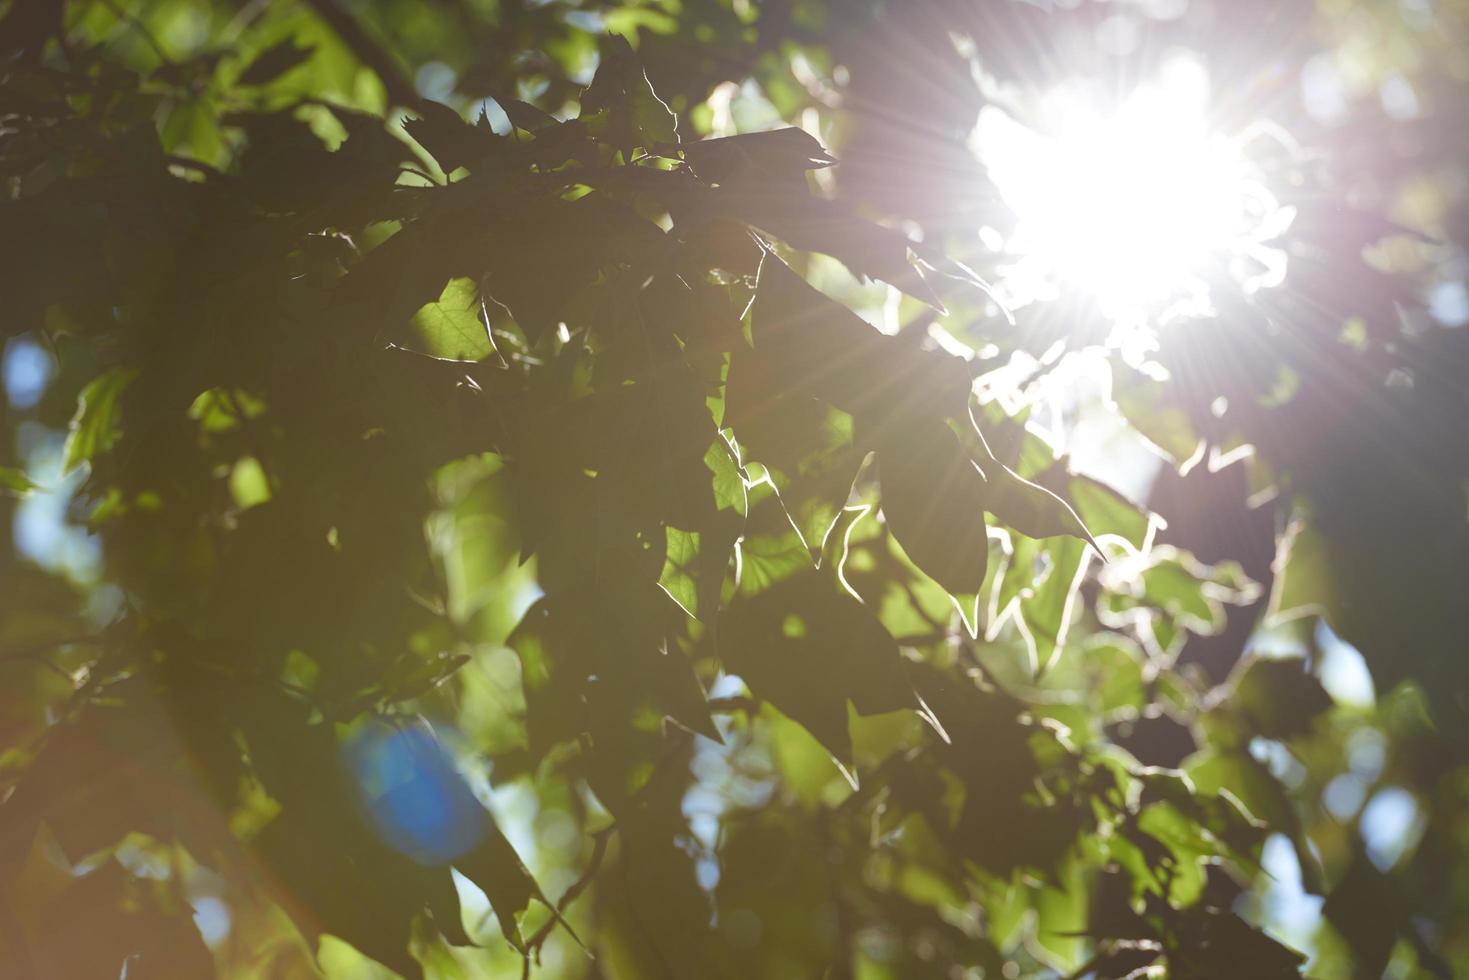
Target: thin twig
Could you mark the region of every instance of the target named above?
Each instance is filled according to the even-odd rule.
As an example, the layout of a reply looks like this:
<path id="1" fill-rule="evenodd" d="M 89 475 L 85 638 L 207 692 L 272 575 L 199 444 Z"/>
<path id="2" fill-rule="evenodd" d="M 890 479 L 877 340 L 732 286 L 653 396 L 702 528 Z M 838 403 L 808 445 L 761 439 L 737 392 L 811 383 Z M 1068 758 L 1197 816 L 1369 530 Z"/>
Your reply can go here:
<path id="1" fill-rule="evenodd" d="M 594 834 L 594 849 L 587 866 L 579 877 L 567 889 L 555 905 L 553 917 L 543 924 L 527 942 L 524 953 L 522 980 L 529 980 L 533 954 L 538 964 L 540 950 L 556 926 L 564 921 L 563 914 L 570 904 L 583 893 L 600 871 L 606 854 L 608 837 L 618 828 L 615 822 Z"/>

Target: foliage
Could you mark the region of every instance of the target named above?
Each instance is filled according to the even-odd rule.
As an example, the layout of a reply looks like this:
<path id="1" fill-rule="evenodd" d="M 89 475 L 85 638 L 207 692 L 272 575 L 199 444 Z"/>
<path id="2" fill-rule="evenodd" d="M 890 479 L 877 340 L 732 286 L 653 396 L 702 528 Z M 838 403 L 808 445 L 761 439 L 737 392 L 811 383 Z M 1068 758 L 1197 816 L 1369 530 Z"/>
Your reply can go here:
<path id="1" fill-rule="evenodd" d="M 1007 260 L 972 235 L 999 213 L 963 144 L 984 101 L 971 62 L 997 84 L 1028 83 L 1018 39 L 1080 22 L 1024 3 L 725 2 L 140 4 L 15 0 L 0 21 L 3 335 L 46 345 L 59 373 L 35 410 L 8 410 L 3 490 L 0 866 L 3 960 L 38 976 L 368 975 L 370 964 L 412 976 L 865 977 L 1044 975 L 1298 976 L 1305 960 L 1259 911 L 1267 844 L 1284 841 L 1325 911 L 1315 960 L 1329 973 L 1469 970 L 1463 862 L 1469 689 L 1457 612 L 1469 590 L 1466 334 L 1398 314 L 1416 302 L 1405 280 L 1362 257 L 1401 228 L 1346 199 L 1299 158 L 1260 164 L 1292 191 L 1286 286 L 1249 293 L 1222 269 L 1211 281 L 1213 308 L 1175 326 L 1139 361 L 1086 311 L 1056 333 L 1061 301 L 1004 309 L 992 284 Z M 1172 455 L 1144 494 L 1081 471 L 1041 421 L 1063 372 L 1088 361 L 1104 369 L 1108 410 L 1133 441 Z M 96 566 L 68 578 L 11 548 L 10 515 L 46 485 L 18 448 L 61 428 L 74 517 L 101 545 Z M 1422 845 L 1385 864 L 1322 795 L 1346 775 L 1417 798 Z M 1345 641 L 1361 652 L 1381 699 L 1372 708 L 1339 704 L 1322 684 L 1324 660 Z"/>

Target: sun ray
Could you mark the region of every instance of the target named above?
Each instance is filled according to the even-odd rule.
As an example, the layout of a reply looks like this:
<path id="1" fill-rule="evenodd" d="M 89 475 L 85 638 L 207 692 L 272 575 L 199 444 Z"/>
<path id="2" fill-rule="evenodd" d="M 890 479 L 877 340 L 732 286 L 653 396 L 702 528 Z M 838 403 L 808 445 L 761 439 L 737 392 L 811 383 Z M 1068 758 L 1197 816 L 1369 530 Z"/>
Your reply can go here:
<path id="1" fill-rule="evenodd" d="M 1210 129 L 1208 75 L 1198 61 L 1177 57 L 1165 63 L 1157 76 L 1114 104 L 1103 101 L 1090 89 L 1076 84 L 1056 88 L 1041 100 L 1031 128 L 996 107 L 985 108 L 975 134 L 976 148 L 1017 221 L 1006 247 L 1016 259 L 1010 273 L 1018 279 L 1081 289 L 1114 321 L 1164 320 L 1174 313 L 1206 312 L 1209 279 L 1226 274 L 1249 290 L 1278 283 L 1284 276 L 1284 254 L 1267 243 L 1290 223 L 1273 194 L 1251 166 L 1238 140 Z"/>

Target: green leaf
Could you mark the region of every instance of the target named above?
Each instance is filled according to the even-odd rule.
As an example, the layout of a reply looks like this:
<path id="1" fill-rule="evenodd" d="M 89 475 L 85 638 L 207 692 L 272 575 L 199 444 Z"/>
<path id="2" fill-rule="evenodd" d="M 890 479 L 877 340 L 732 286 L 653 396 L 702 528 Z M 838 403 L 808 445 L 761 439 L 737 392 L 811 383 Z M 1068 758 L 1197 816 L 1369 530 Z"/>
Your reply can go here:
<path id="1" fill-rule="evenodd" d="M 67 473 L 111 448 L 120 434 L 120 412 L 118 401 L 122 392 L 139 373 L 135 368 L 113 368 L 88 383 L 80 393 L 77 410 L 71 422 L 65 447 L 63 471 Z"/>
<path id="2" fill-rule="evenodd" d="M 670 525 L 665 527 L 667 556 L 659 584 L 691 615 L 710 628 L 714 627 L 724 584 L 729 572 L 734 549 L 744 530 L 748 506 L 746 489 L 731 449 L 719 436 L 705 454 L 704 465 L 709 470 L 714 509 L 705 513 L 699 530 L 685 531 Z"/>
<path id="3" fill-rule="evenodd" d="M 1146 806 L 1135 820 L 1138 830 L 1164 845 L 1168 851 L 1157 868 L 1161 881 L 1166 884 L 1166 900 L 1175 908 L 1187 907 L 1198 900 L 1204 885 L 1203 859 L 1213 855 L 1214 850 L 1196 822 L 1170 802 L 1162 801 Z"/>
<path id="4" fill-rule="evenodd" d="M 259 460 L 252 456 L 246 456 L 237 461 L 230 472 L 229 483 L 231 495 L 236 506 L 242 511 L 271 500 L 271 490 L 268 478 Z"/>
<path id="5" fill-rule="evenodd" d="M 526 725 L 530 751 L 534 758 L 542 757 L 556 745 L 573 738 L 587 727 L 587 712 L 584 700 L 584 673 L 575 662 L 567 662 L 567 651 L 578 651 L 565 626 L 554 615 L 544 598 L 529 610 L 508 641 L 520 659 L 526 709 Z"/>
<path id="6" fill-rule="evenodd" d="M 1155 448 L 1158 454 L 1175 466 L 1180 465 L 1197 451 L 1200 441 L 1186 413 L 1168 403 L 1166 391 L 1161 383 L 1140 381 L 1136 385 L 1117 390 L 1114 396 L 1126 421 Z"/>
<path id="7" fill-rule="evenodd" d="M 1088 894 L 1085 865 L 1074 859 L 1068 863 L 1056 886 L 1047 886 L 1036 889 L 1033 898 L 1033 906 L 1037 914 L 1036 941 L 1045 962 L 1065 973 L 1075 969 L 1085 960 L 1085 942 L 1081 935 L 1086 930 Z"/>
<path id="8" fill-rule="evenodd" d="M 1250 814 L 1274 830 L 1284 834 L 1292 841 L 1301 870 L 1303 886 L 1308 893 L 1321 895 L 1324 888 L 1320 863 L 1308 843 L 1299 813 L 1287 791 L 1268 769 L 1246 752 L 1209 749 L 1192 756 L 1185 769 L 1200 793 L 1215 793 L 1226 789 L 1247 808 Z"/>
<path id="9" fill-rule="evenodd" d="M 767 473 L 750 485 L 750 506 L 749 517 L 739 541 L 738 593 L 749 596 L 757 595 L 773 584 L 810 570 L 818 553 L 804 541 L 794 526 L 793 519 Z"/>
<path id="10" fill-rule="evenodd" d="M 0 493 L 15 497 L 22 497 L 38 487 L 21 469 L 9 467 L 0 467 Z"/>
<path id="11" fill-rule="evenodd" d="M 1046 542 L 1045 551 L 1049 560 L 1045 578 L 1034 588 L 1032 596 L 1021 598 L 1020 608 L 1034 646 L 1033 654 L 1036 674 L 1044 674 L 1053 663 L 1066 639 L 1088 562 L 1087 545 L 1074 537 Z"/>
<path id="12" fill-rule="evenodd" d="M 1144 677 L 1144 653 L 1131 639 L 1118 634 L 1095 634 L 1086 644 L 1084 658 L 1095 684 L 1098 708 L 1105 718 L 1122 709 L 1141 710 L 1147 702 Z"/>
<path id="13" fill-rule="evenodd" d="M 364 784 L 357 783 L 342 763 L 338 740 L 329 724 L 302 724 L 304 712 L 287 699 L 262 694 L 244 705 L 231 704 L 231 714 L 246 708 L 245 733 L 253 763 L 266 792 L 281 806 L 252 842 L 289 902 L 283 903 L 311 947 L 322 933 L 330 933 L 408 978 L 422 977 L 421 966 L 408 951 L 413 918 L 429 905 L 430 878 L 449 875 L 446 867 L 419 864 L 386 843 L 364 820 Z"/>
<path id="14" fill-rule="evenodd" d="M 697 561 L 700 551 L 699 532 L 686 532 L 670 526 L 665 531 L 667 540 L 666 561 L 659 580 L 660 585 L 691 616 L 699 619 L 700 613 L 698 589 L 695 579 L 690 569 Z"/>
<path id="15" fill-rule="evenodd" d="M 1123 538 L 1135 549 L 1144 550 L 1151 525 L 1148 513 L 1105 484 L 1087 477 L 1071 476 L 1069 498 L 1074 502 L 1076 512 L 1090 531 L 1097 534 L 1112 534 Z"/>
<path id="16" fill-rule="evenodd" d="M 413 316 L 412 325 L 425 353 L 441 359 L 471 362 L 477 362 L 494 353 L 494 347 L 484 315 L 476 283 L 471 279 L 462 277 L 449 280 L 436 302 L 425 305 Z"/>
<path id="17" fill-rule="evenodd" d="M 1051 490 L 1025 479 L 996 460 L 982 466 L 989 485 L 987 509 L 1002 523 L 1030 537 L 1039 538 L 1068 535 L 1090 544 L 1102 554 L 1091 533 L 1071 505 Z"/>
<path id="18" fill-rule="evenodd" d="M 708 199 L 700 203 L 712 214 L 748 223 L 797 250 L 827 254 L 837 259 L 860 279 L 879 279 L 943 313 L 945 309 L 910 254 L 920 247 L 901 232 L 862 218 L 843 203 L 813 196 L 803 187 L 739 187 L 710 190 Z"/>
<path id="19" fill-rule="evenodd" d="M 1175 557 L 1163 549 L 1155 549 L 1155 560 L 1142 573 L 1143 595 L 1149 603 L 1165 611 L 1172 617 L 1182 620 L 1192 631 L 1207 633 L 1214 631 L 1223 623 L 1222 607 L 1207 594 L 1207 578 L 1202 577 L 1208 570 L 1191 561 L 1191 557 L 1180 553 Z"/>

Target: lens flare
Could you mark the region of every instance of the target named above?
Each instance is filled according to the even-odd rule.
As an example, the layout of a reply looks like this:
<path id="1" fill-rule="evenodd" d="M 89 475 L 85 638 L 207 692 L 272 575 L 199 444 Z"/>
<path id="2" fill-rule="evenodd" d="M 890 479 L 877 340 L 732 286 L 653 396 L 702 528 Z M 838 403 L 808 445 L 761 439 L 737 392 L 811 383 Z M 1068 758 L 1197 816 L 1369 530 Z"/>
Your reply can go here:
<path id="1" fill-rule="evenodd" d="M 1006 246 L 1019 258 L 1018 276 L 1029 281 L 1063 282 L 1088 292 L 1113 319 L 1154 316 L 1178 304 L 1207 300 L 1207 278 L 1224 271 L 1250 290 L 1277 283 L 1284 276 L 1284 255 L 1264 244 L 1284 230 L 1278 202 L 1253 172 L 1237 141 L 1210 131 L 1208 119 L 1208 79 L 1198 62 L 1183 59 L 1168 66 L 1155 83 L 1141 87 L 1111 109 L 1077 86 L 1054 90 L 1041 104 L 1032 130 L 997 108 L 985 108 L 976 135 L 977 150 L 1018 222 Z"/>
<path id="2" fill-rule="evenodd" d="M 488 831 L 489 817 L 455 764 L 447 748 L 426 724 L 398 727 L 374 723 L 361 730 L 345 745 L 345 759 L 353 777 L 364 813 L 384 841 L 417 862 L 428 865 L 445 865 L 475 847 Z"/>

